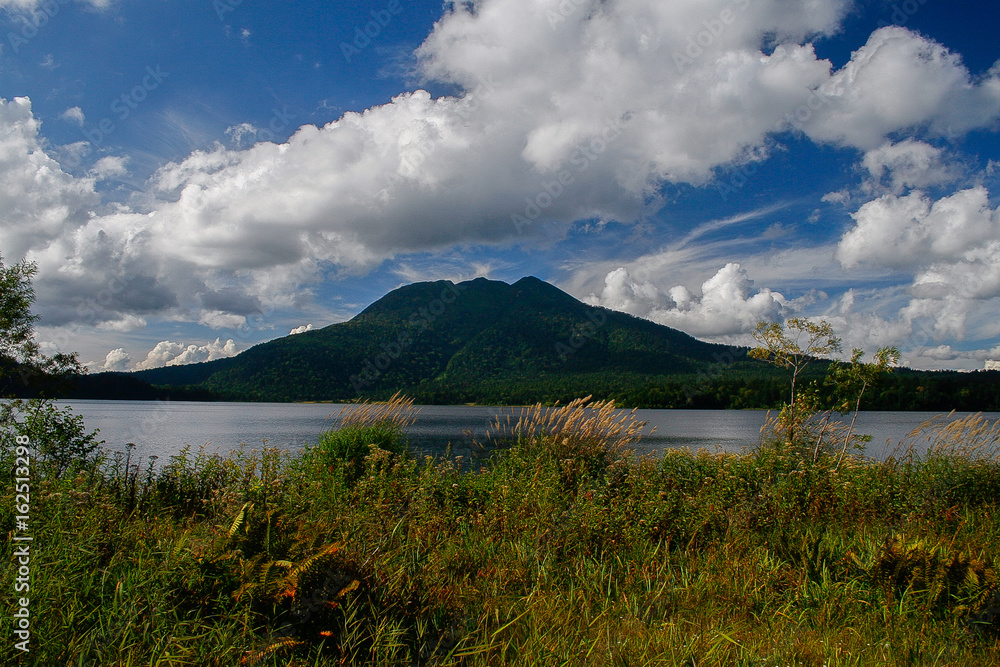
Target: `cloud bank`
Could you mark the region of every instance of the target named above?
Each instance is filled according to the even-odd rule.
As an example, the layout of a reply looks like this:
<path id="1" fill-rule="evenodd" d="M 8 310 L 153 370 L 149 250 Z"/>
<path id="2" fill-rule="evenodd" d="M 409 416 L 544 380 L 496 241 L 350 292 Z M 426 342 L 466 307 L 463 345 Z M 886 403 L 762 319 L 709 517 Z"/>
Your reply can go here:
<path id="1" fill-rule="evenodd" d="M 209 361 L 235 356 L 237 352 L 234 340 L 230 339 L 223 343 L 218 339 L 205 345 L 184 345 L 180 343 L 165 341 L 160 342 L 149 352 L 144 360 L 135 364 L 134 370 L 141 370 Z M 117 360 L 122 355 L 116 355 Z"/>
<path id="2" fill-rule="evenodd" d="M 589 303 L 627 312 L 681 330 L 698 337 L 709 339 L 722 339 L 751 331 L 759 320 L 774 321 L 781 318 L 787 302 L 784 296 L 767 288 L 754 290 L 754 282 L 738 263 L 729 263 L 701 285 L 700 293 L 696 294 L 683 285 L 672 286 L 665 294 L 651 283 L 635 281 L 624 266 L 606 275 L 604 289 L 600 295 L 592 294 L 585 300 Z"/>

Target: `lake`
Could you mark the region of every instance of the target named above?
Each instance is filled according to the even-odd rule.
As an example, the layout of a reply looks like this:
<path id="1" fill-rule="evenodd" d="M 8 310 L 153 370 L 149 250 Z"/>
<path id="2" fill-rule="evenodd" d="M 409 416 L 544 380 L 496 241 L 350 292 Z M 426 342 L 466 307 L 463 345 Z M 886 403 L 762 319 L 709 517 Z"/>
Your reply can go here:
<path id="1" fill-rule="evenodd" d="M 158 456 L 161 463 L 188 444 L 196 451 L 200 445 L 214 452 L 227 452 L 242 445 L 252 448 L 273 447 L 294 451 L 316 443 L 321 433 L 335 425 L 343 405 L 325 404 L 163 402 L 83 400 L 59 403 L 82 415 L 88 429 L 98 429 L 108 451 L 125 451 L 127 443 L 136 443 L 133 460 L 146 461 L 149 456 Z M 637 448 L 638 452 L 658 454 L 669 448 L 686 448 L 736 452 L 757 445 L 765 411 L 637 410 L 636 417 L 648 422 L 647 433 Z M 498 414 L 509 415 L 520 409 L 479 406 L 420 406 L 416 423 L 406 431 L 413 449 L 420 454 L 442 455 L 450 449 L 451 455 L 474 456 L 481 453 L 472 441 L 485 442 L 488 428 Z M 859 415 L 856 430 L 873 436 L 865 455 L 879 459 L 886 458 L 911 430 L 939 413 L 895 412 L 866 412 Z M 984 416 L 996 421 L 1000 413 L 988 413 Z"/>

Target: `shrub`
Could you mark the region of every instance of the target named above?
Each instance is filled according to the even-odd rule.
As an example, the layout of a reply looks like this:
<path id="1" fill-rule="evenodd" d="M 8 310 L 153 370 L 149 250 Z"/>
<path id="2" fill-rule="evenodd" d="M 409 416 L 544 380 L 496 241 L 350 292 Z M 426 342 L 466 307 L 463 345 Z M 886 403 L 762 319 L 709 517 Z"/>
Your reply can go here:
<path id="1" fill-rule="evenodd" d="M 340 412 L 338 428 L 324 432 L 320 437 L 318 446 L 309 453 L 326 465 L 342 461 L 350 473 L 357 475 L 363 470 L 365 457 L 372 453 L 372 447 L 397 455 L 406 452 L 406 440 L 402 430 L 414 422 L 415 416 L 412 398 L 403 397 L 398 393 L 385 403 L 364 403 L 357 407 L 346 407 Z"/>
<path id="2" fill-rule="evenodd" d="M 27 401 L 16 399 L 4 403 L 0 408 L 0 443 L 8 450 L 15 436 L 28 436 L 38 452 L 40 460 L 50 465 L 57 478 L 68 468 L 75 463 L 85 464 L 93 461 L 103 441 L 97 440 L 97 431 L 87 432 L 81 415 L 74 414 L 70 408 L 58 408 L 53 401 L 44 399 L 31 399 Z"/>
<path id="3" fill-rule="evenodd" d="M 344 461 L 360 464 L 366 456 L 370 454 L 371 446 L 396 454 L 404 452 L 405 439 L 399 427 L 387 422 L 370 425 L 353 425 L 325 432 L 321 435 L 317 449 L 319 454 L 328 461 Z"/>

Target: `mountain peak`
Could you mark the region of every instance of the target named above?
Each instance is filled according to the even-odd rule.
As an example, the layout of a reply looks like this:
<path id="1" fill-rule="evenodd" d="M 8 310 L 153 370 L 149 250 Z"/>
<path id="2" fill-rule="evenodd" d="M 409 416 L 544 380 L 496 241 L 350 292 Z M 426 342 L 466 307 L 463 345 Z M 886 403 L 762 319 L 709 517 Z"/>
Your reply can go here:
<path id="1" fill-rule="evenodd" d="M 260 400 L 350 400 L 363 396 L 389 395 L 400 389 L 427 401 L 489 402 L 498 400 L 539 401 L 539 383 L 565 391 L 576 385 L 582 391 L 610 378 L 631 377 L 654 383 L 654 376 L 689 373 L 721 352 L 720 347 L 697 341 L 678 331 L 621 313 L 589 306 L 536 276 L 526 276 L 511 284 L 482 277 L 457 283 L 447 280 L 414 283 L 394 289 L 349 321 L 331 325 L 305 336 L 288 336 L 255 346 L 222 364 L 217 362 L 196 378 L 187 366 L 181 383 L 178 370 L 162 369 L 155 376 L 161 384 L 194 384 L 229 397 Z"/>
<path id="2" fill-rule="evenodd" d="M 525 276 L 516 281 L 512 286 L 519 286 L 540 285 L 551 286 L 550 284 L 534 276 Z"/>

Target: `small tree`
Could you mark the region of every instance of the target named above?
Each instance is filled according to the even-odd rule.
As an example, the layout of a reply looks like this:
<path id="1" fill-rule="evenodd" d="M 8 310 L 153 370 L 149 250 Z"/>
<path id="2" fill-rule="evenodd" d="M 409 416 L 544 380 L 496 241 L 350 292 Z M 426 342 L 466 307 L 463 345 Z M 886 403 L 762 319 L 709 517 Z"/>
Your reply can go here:
<path id="1" fill-rule="evenodd" d="M 97 439 L 97 431 L 87 432 L 82 416 L 74 414 L 70 408 L 60 408 L 50 399 L 32 399 L 27 401 L 13 400 L 0 404 L 0 442 L 12 436 L 27 436 L 37 452 L 39 459 L 51 464 L 51 471 L 57 478 L 74 463 L 90 460 L 103 442 Z"/>
<path id="2" fill-rule="evenodd" d="M 31 280 L 37 270 L 35 264 L 24 261 L 5 268 L 0 257 L 0 396 L 7 392 L 17 377 L 26 385 L 42 380 L 65 379 L 84 370 L 74 354 L 43 355 L 34 337 L 33 325 L 39 317 L 30 312 L 35 296 Z M 7 401 L 0 408 L 0 450 L 7 452 L 17 436 L 27 436 L 43 460 L 53 463 L 53 471 L 58 477 L 72 462 L 85 460 L 93 455 L 101 443 L 96 437 L 96 431 L 87 434 L 81 417 L 73 414 L 71 410 L 58 408 L 50 398 L 25 401 L 18 399 Z"/>
<path id="3" fill-rule="evenodd" d="M 786 425 L 789 443 L 794 439 L 796 424 L 800 423 L 796 390 L 798 377 L 806 367 L 818 357 L 826 355 L 841 349 L 841 341 L 834 333 L 832 326 L 824 320 L 817 323 L 805 318 L 789 318 L 783 327 L 779 323 L 759 322 L 751 335 L 760 346 L 750 350 L 749 356 L 791 370 L 790 400 L 786 408 L 787 412 L 781 421 Z"/>
<path id="4" fill-rule="evenodd" d="M 853 433 L 866 389 L 875 385 L 899 361 L 900 353 L 896 347 L 880 347 L 873 356 L 871 364 L 863 362 L 864 351 L 857 348 L 853 349 L 850 363 L 833 361 L 827 369 L 826 384 L 833 387 L 834 410 L 843 414 L 854 411 L 849 427 L 832 420 L 832 410 L 821 410 L 819 396 L 814 386 L 802 392 L 797 391 L 797 381 L 803 369 L 818 357 L 841 350 L 841 340 L 835 336 L 832 326 L 824 321 L 815 323 L 803 318 L 791 318 L 782 326 L 775 323 L 759 322 L 752 335 L 761 346 L 750 350 L 750 356 L 792 370 L 790 400 L 777 419 L 769 422 L 771 428 L 785 433 L 784 438 L 788 445 L 802 453 L 805 447 L 813 447 L 813 461 L 818 460 L 820 452 L 824 451 L 824 440 L 843 443 L 835 470 L 839 469 L 849 448 L 867 441 L 870 436 L 859 436 Z"/>
<path id="5" fill-rule="evenodd" d="M 31 280 L 37 271 L 36 264 L 23 261 L 6 268 L 0 256 L 0 396 L 5 396 L 17 378 L 26 386 L 42 378 L 59 379 L 80 373 L 84 370 L 74 355 L 58 354 L 51 356 L 43 355 L 34 337 L 34 325 L 39 316 L 30 313 L 35 296 Z"/>
<path id="6" fill-rule="evenodd" d="M 804 318 L 789 318 L 783 327 L 777 323 L 759 322 L 751 335 L 760 345 L 750 351 L 749 356 L 792 370 L 790 404 L 794 404 L 796 395 L 796 383 L 799 375 L 806 366 L 817 358 L 841 350 L 841 340 L 835 336 L 832 326 L 824 320 L 816 323 Z"/>
<path id="7" fill-rule="evenodd" d="M 39 356 L 39 348 L 33 337 L 33 324 L 38 318 L 30 313 L 30 307 L 34 299 L 34 294 L 30 281 L 37 269 L 34 265 L 23 261 L 8 268 L 4 267 L 0 257 L 0 362 L 4 363 L 3 370 L 9 372 L 16 363 L 33 359 Z"/>
<path id="8" fill-rule="evenodd" d="M 852 358 L 850 363 L 835 362 L 828 369 L 827 382 L 836 388 L 836 394 L 841 403 L 836 409 L 844 415 L 853 409 L 854 413 L 845 437 L 843 446 L 837 465 L 839 470 L 853 437 L 854 428 L 860 409 L 863 396 L 868 388 L 878 383 L 899 361 L 901 355 L 897 347 L 881 347 L 873 354 L 872 363 L 861 362 L 865 352 L 857 347 L 852 350 Z"/>

